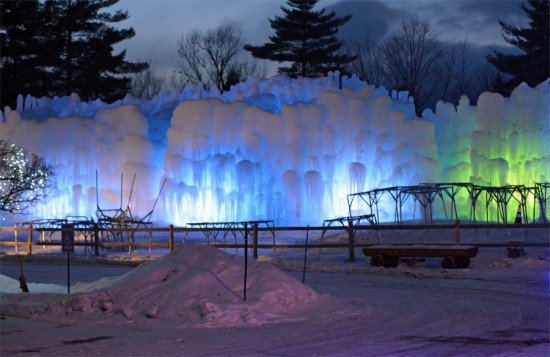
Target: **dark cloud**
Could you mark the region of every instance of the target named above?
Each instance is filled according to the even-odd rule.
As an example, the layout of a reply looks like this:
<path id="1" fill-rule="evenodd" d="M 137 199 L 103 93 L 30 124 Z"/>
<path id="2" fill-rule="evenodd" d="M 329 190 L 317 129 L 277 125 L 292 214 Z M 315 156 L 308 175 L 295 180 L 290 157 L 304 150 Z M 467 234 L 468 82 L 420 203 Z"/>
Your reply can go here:
<path id="1" fill-rule="evenodd" d="M 154 66 L 164 73 L 170 75 L 177 60 L 177 42 L 182 35 L 195 28 L 202 30 L 216 27 L 227 21 L 242 23 L 243 37 L 246 42 L 254 44 L 265 43 L 273 32 L 267 19 L 282 15 L 281 6 L 286 6 L 286 0 L 121 0 L 111 10 L 123 9 L 129 11 L 130 19 L 121 24 L 121 27 L 133 27 L 137 33 L 135 37 L 120 44 L 117 49 L 127 49 L 128 59 L 152 59 Z M 321 0 L 317 6 L 319 9 L 324 7 L 329 11 L 333 10 L 339 15 L 352 14 L 352 19 L 340 29 L 339 35 L 344 38 L 361 36 L 367 31 L 372 41 L 378 41 L 398 30 L 402 21 L 414 15 L 423 20 L 428 21 L 441 40 L 448 41 L 467 39 L 471 43 L 483 46 L 493 46 L 506 45 L 501 36 L 502 31 L 497 19 L 523 27 L 527 20 L 520 6 L 521 0 L 342 0 Z"/>
<path id="2" fill-rule="evenodd" d="M 346 0 L 326 7 L 327 11 L 334 11 L 339 16 L 352 15 L 351 20 L 341 27 L 338 35 L 342 38 L 349 39 L 368 35 L 372 41 L 377 42 L 385 37 L 389 32 L 391 28 L 391 24 L 398 22 L 403 15 L 401 10 L 395 9 L 391 9 L 381 2 L 377 1 L 361 1 Z"/>
<path id="3" fill-rule="evenodd" d="M 523 12 L 521 9 L 521 4 L 525 2 L 521 0 L 483 0 L 479 1 L 471 0 L 464 0 L 460 1 L 457 1 L 457 12 L 465 16 L 478 14 L 486 17 L 487 20 L 491 20 L 499 16 L 510 18 L 523 17 Z"/>
<path id="4" fill-rule="evenodd" d="M 464 0 L 452 2 L 449 8 L 446 12 L 440 12 L 440 16 L 435 25 L 444 33 L 449 35 L 454 33 L 460 34 L 481 45 L 496 44 L 502 43 L 501 33 L 503 31 L 497 21 L 500 20 L 521 26 L 525 25 L 526 19 L 524 12 L 521 9 L 521 1 L 511 0 L 491 0 L 477 1 Z"/>
<path id="5" fill-rule="evenodd" d="M 400 23 L 413 15 L 430 24 L 433 31 L 444 41 L 453 41 L 466 39 L 481 46 L 488 45 L 507 45 L 503 41 L 501 35 L 501 28 L 497 21 L 501 19 L 508 23 L 523 26 L 527 21 L 524 13 L 521 8 L 521 0 L 396 0 L 346 0 L 332 4 L 326 8 L 334 9 L 338 14 L 353 14 L 352 20 L 341 29 L 342 36 L 356 36 L 363 33 L 366 27 L 370 32 L 372 37 L 379 39 L 399 30 Z"/>

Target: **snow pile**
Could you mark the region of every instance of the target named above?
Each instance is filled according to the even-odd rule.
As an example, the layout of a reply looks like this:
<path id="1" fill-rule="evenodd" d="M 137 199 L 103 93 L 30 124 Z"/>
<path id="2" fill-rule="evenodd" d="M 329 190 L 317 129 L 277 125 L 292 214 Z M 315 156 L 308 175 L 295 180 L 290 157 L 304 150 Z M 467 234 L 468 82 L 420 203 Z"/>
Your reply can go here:
<path id="1" fill-rule="evenodd" d="M 82 284 L 75 289 L 81 292 L 72 296 L 52 294 L 2 294 L 2 315 L 36 318 L 58 316 L 98 319 L 122 317 L 126 320 L 153 318 L 176 320 L 179 326 L 226 327 L 251 326 L 307 320 L 322 311 L 327 314 L 331 311 L 345 311 L 347 305 L 327 295 L 321 295 L 302 283 L 269 264 L 250 261 L 248 265 L 246 300 L 244 300 L 244 264 L 243 257 L 228 254 L 215 248 L 198 245 L 187 244 L 173 253 L 165 256 L 154 262 L 145 264 L 118 278 L 101 280 L 90 285 Z"/>

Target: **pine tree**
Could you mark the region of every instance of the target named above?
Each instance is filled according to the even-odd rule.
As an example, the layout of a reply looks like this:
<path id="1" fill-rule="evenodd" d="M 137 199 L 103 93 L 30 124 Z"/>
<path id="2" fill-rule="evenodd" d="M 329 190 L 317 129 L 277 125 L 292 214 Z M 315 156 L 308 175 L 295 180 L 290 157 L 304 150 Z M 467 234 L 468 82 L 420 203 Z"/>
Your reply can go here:
<path id="1" fill-rule="evenodd" d="M 529 7 L 522 3 L 521 7 L 530 20 L 528 28 L 519 28 L 513 25 L 508 24 L 501 20 L 498 21 L 504 32 L 503 36 L 505 41 L 521 50 L 523 54 L 515 55 L 506 55 L 499 51 L 493 50 L 493 54 L 487 56 L 488 62 L 495 66 L 502 73 L 509 75 L 509 77 L 495 84 L 497 90 L 505 95 L 509 95 L 514 88 L 522 82 L 526 82 L 529 86 L 534 87 L 550 77 L 550 60 L 549 37 L 550 33 L 549 26 L 549 0 L 528 0 Z"/>
<path id="2" fill-rule="evenodd" d="M 69 95 L 75 91 L 84 100 L 100 99 L 106 101 L 111 101 L 123 98 L 130 88 L 131 79 L 129 75 L 147 69 L 147 63 L 133 63 L 125 60 L 126 51 L 114 54 L 114 45 L 136 35 L 132 28 L 118 29 L 110 25 L 128 19 L 128 12 L 119 10 L 112 14 L 101 10 L 115 5 L 120 0 L 37 0 L 1 1 L 1 45 L 2 57 L 1 100 L 2 106 L 9 105 L 13 107 L 18 94 L 40 96 Z"/>
<path id="3" fill-rule="evenodd" d="M 271 28 L 275 30 L 275 35 L 269 37 L 270 41 L 260 46 L 245 45 L 244 49 L 250 52 L 254 57 L 279 62 L 291 62 L 291 67 L 279 67 L 279 73 L 287 74 L 293 77 L 317 77 L 326 75 L 328 71 L 342 70 L 345 64 L 353 61 L 356 57 L 338 53 L 343 45 L 336 37 L 339 27 L 349 21 L 352 15 L 337 17 L 334 11 L 325 15 L 325 8 L 315 12 L 313 8 L 319 0 L 287 0 L 288 7 L 282 6 L 281 9 L 286 16 L 277 16 L 273 19 L 269 19 Z"/>
<path id="4" fill-rule="evenodd" d="M 56 94 L 68 95 L 75 91 L 84 99 L 99 99 L 110 101 L 122 98 L 130 89 L 131 78 L 125 75 L 139 72 L 147 68 L 147 63 L 132 63 L 125 60 L 126 50 L 115 55 L 113 46 L 124 40 L 132 38 L 135 34 L 134 28 L 118 29 L 108 24 L 120 22 L 128 18 L 128 12 L 119 10 L 112 14 L 100 11 L 116 4 L 120 0 L 47 0 L 44 5 L 45 18 L 49 19 L 46 46 L 49 50 L 50 55 L 47 62 L 53 68 L 52 75 L 52 87 Z"/>
<path id="5" fill-rule="evenodd" d="M 37 96 L 41 96 L 47 93 L 36 84 L 46 75 L 39 63 L 40 59 L 36 50 L 40 41 L 39 32 L 39 0 L 18 0 L 16 1 L 0 1 L 0 52 L 1 56 L 0 63 L 0 109 L 7 105 L 14 106 L 18 93 L 32 93 Z"/>

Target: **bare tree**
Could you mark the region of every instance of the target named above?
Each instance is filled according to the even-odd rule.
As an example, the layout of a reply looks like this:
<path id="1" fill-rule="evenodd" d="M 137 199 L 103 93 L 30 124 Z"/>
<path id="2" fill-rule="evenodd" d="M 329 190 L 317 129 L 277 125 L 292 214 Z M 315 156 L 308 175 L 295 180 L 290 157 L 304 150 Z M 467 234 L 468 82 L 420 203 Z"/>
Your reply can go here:
<path id="1" fill-rule="evenodd" d="M 455 50 L 457 54 L 457 64 L 455 73 L 453 77 L 454 77 L 456 84 L 456 91 L 458 95 L 462 94 L 466 94 L 472 87 L 471 83 L 472 79 L 472 74 L 474 62 L 474 58 L 475 51 L 474 47 L 468 44 L 467 39 L 464 40 L 456 44 Z"/>
<path id="2" fill-rule="evenodd" d="M 463 40 L 442 45 L 442 54 L 435 71 L 436 77 L 433 85 L 437 88 L 437 96 L 434 96 L 434 102 L 430 103 L 435 105 L 435 100 L 443 100 L 457 105 L 462 95 L 466 95 L 474 104 L 478 96 L 484 91 L 491 90 L 494 79 L 497 71 L 485 61 L 485 57 L 478 47 L 472 45 L 465 39 Z"/>
<path id="3" fill-rule="evenodd" d="M 346 52 L 351 56 L 356 56 L 356 59 L 348 65 L 350 72 L 369 84 L 377 86 L 382 85 L 383 79 L 383 75 L 382 64 L 379 60 L 379 50 L 376 44 L 372 41 L 368 31 L 367 31 L 361 39 L 355 38 L 345 43 Z"/>
<path id="4" fill-rule="evenodd" d="M 196 29 L 179 40 L 178 49 L 179 60 L 176 66 L 176 77 L 171 80 L 181 89 L 187 83 L 195 86 L 201 83 L 208 89 L 216 87 L 220 92 L 229 90 L 230 86 L 246 79 L 250 75 L 260 78 L 264 77 L 266 70 L 255 61 L 247 60 L 243 48 L 244 43 L 241 36 L 241 32 L 235 24 L 226 24 L 213 29 L 209 29 L 204 33 Z"/>
<path id="5" fill-rule="evenodd" d="M 48 196 L 53 188 L 53 183 L 51 179 L 54 174 L 53 168 L 40 157 L 36 155 L 31 155 L 21 148 L 4 140 L 0 140 L 0 212 L 16 214 L 22 214 L 27 213 L 28 209 Z"/>
<path id="6" fill-rule="evenodd" d="M 410 96 L 414 97 L 416 111 L 418 115 L 425 109 L 435 91 L 435 87 L 432 85 L 435 66 L 442 53 L 441 47 L 435 35 L 431 30 L 429 24 L 414 16 L 402 23 L 400 32 L 393 35 L 381 45 L 380 55 L 383 65 L 384 76 L 389 88 L 401 91 L 408 91 Z"/>
<path id="7" fill-rule="evenodd" d="M 481 93 L 487 91 L 496 92 L 498 88 L 494 86 L 499 76 L 499 72 L 492 66 L 488 62 L 484 61 L 473 68 L 472 76 L 475 80 L 471 84 L 468 96 L 472 104 L 476 104 L 478 98 Z"/>
<path id="8" fill-rule="evenodd" d="M 146 62 L 148 68 L 141 72 L 136 73 L 132 78 L 131 87 L 131 91 L 133 95 L 139 98 L 146 99 L 150 99 L 160 92 L 164 84 L 165 80 L 164 76 L 160 76 L 156 74 L 152 68 L 152 62 L 150 59 Z"/>
<path id="9" fill-rule="evenodd" d="M 473 79 L 472 76 L 476 52 L 474 47 L 469 44 L 465 38 L 464 40 L 451 43 L 442 44 L 442 49 L 440 58 L 435 69 L 435 82 L 432 84 L 438 88 L 438 95 L 436 99 L 457 104 L 462 95 L 466 95 L 470 97 Z"/>
<path id="10" fill-rule="evenodd" d="M 433 84 L 439 87 L 439 95 L 437 99 L 447 102 L 451 102 L 455 97 L 454 85 L 455 67 L 457 62 L 458 52 L 453 45 L 445 45 L 440 59 L 435 69 L 435 75 L 436 79 Z"/>

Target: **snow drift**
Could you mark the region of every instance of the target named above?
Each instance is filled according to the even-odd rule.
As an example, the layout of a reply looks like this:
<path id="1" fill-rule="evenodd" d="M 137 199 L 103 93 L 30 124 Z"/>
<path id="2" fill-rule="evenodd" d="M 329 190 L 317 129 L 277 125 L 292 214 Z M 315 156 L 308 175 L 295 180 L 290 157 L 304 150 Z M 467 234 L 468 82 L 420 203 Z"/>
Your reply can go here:
<path id="1" fill-rule="evenodd" d="M 31 318 L 50 318 L 54 316 L 70 316 L 76 319 L 85 318 L 94 319 L 117 318 L 128 320 L 154 318 L 175 320 L 180 327 L 227 327 L 252 326 L 305 320 L 312 317 L 312 311 L 349 313 L 351 307 L 327 295 L 322 295 L 268 263 L 250 261 L 248 265 L 246 301 L 244 297 L 244 261 L 242 256 L 231 255 L 215 248 L 201 245 L 186 244 L 172 253 L 150 263 L 143 264 L 126 274 L 114 279 L 103 279 L 91 284 L 80 284 L 72 288 L 78 293 L 71 295 L 46 293 L 32 294 L 2 294 L 2 315 Z"/>

